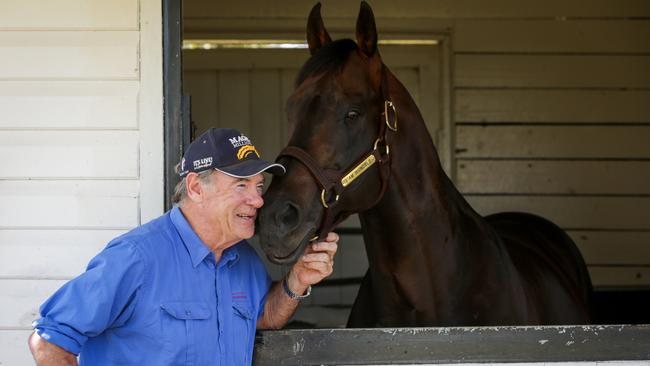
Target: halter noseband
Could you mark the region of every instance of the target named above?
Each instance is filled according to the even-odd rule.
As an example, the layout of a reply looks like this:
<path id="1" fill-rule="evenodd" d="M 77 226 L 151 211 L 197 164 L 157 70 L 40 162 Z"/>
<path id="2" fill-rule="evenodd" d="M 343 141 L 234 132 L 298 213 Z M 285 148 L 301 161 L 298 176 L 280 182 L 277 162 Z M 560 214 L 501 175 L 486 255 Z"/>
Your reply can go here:
<path id="1" fill-rule="evenodd" d="M 295 146 L 287 146 L 281 151 L 276 160 L 283 156 L 293 157 L 304 165 L 321 188 L 321 202 L 325 211 L 321 221 L 320 227 L 316 229 L 316 235 L 311 240 L 315 240 L 324 236 L 335 226 L 354 212 L 341 211 L 338 207 L 339 199 L 349 185 L 357 179 L 375 163 L 379 164 L 381 183 L 381 191 L 371 207 L 375 206 L 382 198 L 386 190 L 390 173 L 390 150 L 386 140 L 387 129 L 397 132 L 397 112 L 395 106 L 389 98 L 386 80 L 387 76 L 385 66 L 382 65 L 382 77 L 380 88 L 384 99 L 383 120 L 380 116 L 380 124 L 379 133 L 371 151 L 367 153 L 353 165 L 342 173 L 337 170 L 321 168 L 312 156 L 304 150 Z M 394 118 L 391 124 L 390 117 L 391 110 Z"/>

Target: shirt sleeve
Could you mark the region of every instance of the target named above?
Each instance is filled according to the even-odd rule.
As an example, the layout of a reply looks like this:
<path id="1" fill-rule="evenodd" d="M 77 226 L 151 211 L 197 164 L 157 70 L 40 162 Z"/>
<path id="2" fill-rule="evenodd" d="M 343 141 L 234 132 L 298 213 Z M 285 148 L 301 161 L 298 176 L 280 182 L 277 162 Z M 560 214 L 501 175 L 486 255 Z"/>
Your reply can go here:
<path id="1" fill-rule="evenodd" d="M 130 242 L 114 241 L 90 261 L 84 273 L 66 283 L 40 306 L 40 318 L 33 323 L 34 330 L 48 342 L 55 344 L 72 353 L 78 355 L 87 339 L 101 334 L 105 329 L 123 324 L 132 314 L 137 297 L 137 292 L 143 282 L 144 272 L 144 263 L 140 254 Z"/>

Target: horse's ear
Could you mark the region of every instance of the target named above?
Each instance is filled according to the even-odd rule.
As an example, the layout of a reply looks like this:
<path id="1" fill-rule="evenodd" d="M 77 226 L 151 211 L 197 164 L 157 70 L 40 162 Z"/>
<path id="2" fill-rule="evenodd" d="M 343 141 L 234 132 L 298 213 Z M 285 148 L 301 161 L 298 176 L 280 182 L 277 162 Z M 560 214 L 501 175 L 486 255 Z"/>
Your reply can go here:
<path id="1" fill-rule="evenodd" d="M 307 39 L 310 52 L 312 55 L 325 45 L 331 42 L 331 39 L 327 31 L 324 26 L 320 11 L 321 5 L 319 1 L 312 9 L 310 13 L 308 18 L 307 29 Z"/>
<path id="2" fill-rule="evenodd" d="M 358 16 L 356 28 L 356 36 L 358 45 L 360 49 L 366 56 L 371 57 L 374 55 L 377 49 L 377 34 L 374 15 L 370 6 L 365 1 L 361 1 L 359 14 Z"/>

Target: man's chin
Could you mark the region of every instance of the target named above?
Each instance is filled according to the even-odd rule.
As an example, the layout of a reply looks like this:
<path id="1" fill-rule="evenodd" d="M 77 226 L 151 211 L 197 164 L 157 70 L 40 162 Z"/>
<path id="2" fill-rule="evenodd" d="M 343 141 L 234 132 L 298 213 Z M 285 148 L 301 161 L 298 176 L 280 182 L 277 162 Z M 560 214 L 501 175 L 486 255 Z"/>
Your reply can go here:
<path id="1" fill-rule="evenodd" d="M 246 240 L 250 239 L 254 236 L 255 232 L 254 227 L 250 229 L 246 229 L 241 231 L 239 236 L 242 240 Z"/>

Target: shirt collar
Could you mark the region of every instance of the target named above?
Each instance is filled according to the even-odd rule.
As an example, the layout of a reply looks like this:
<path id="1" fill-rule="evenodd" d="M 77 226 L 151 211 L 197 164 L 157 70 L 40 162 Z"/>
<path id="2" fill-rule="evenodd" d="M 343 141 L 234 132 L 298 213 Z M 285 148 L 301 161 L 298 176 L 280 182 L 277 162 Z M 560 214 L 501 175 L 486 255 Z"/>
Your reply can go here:
<path id="1" fill-rule="evenodd" d="M 197 267 L 208 255 L 214 261 L 214 255 L 198 236 L 188 222 L 179 207 L 173 207 L 170 213 L 170 219 L 178 232 L 192 260 L 193 267 Z M 221 257 L 220 263 L 227 263 L 230 268 L 239 258 L 238 244 L 224 250 Z"/>

